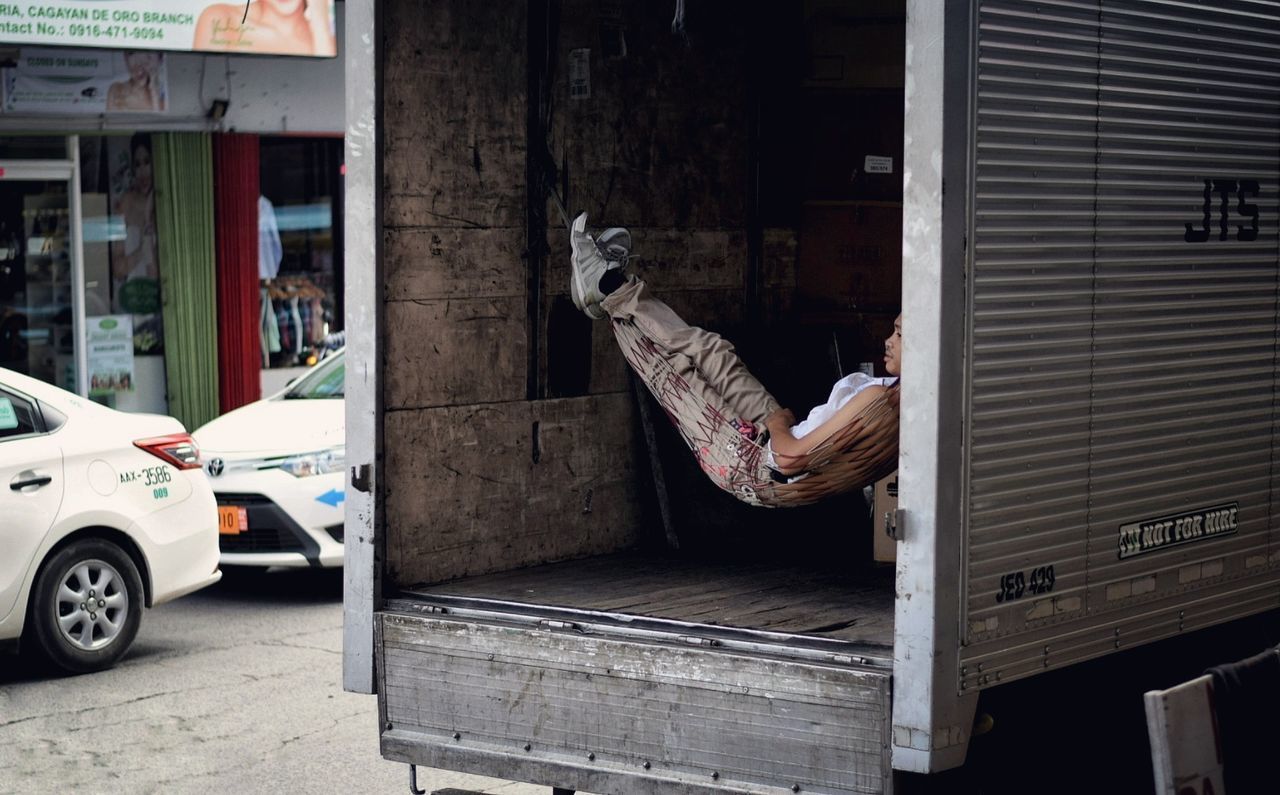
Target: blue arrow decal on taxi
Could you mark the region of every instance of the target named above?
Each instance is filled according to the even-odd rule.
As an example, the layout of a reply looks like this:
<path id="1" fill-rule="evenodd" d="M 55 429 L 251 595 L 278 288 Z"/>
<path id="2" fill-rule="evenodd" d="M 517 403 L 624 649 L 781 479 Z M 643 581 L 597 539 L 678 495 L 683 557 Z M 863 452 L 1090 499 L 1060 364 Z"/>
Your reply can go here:
<path id="1" fill-rule="evenodd" d="M 335 489 L 330 489 L 329 491 L 315 498 L 318 501 L 328 505 L 334 507 L 345 500 L 345 492 Z"/>

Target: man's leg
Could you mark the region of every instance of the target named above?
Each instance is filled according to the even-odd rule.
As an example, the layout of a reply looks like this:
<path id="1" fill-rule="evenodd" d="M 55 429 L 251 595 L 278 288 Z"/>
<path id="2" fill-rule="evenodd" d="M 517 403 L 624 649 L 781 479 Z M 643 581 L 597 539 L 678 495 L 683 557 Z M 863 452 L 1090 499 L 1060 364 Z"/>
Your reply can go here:
<path id="1" fill-rule="evenodd" d="M 744 419 L 760 424 L 779 404 L 749 371 L 734 352 L 734 347 L 719 335 L 701 328 L 689 325 L 664 303 L 651 295 L 642 279 L 632 279 L 609 294 L 600 304 L 612 319 L 632 321 L 646 336 L 673 355 L 672 363 L 678 374 L 711 406 L 724 406 Z"/>

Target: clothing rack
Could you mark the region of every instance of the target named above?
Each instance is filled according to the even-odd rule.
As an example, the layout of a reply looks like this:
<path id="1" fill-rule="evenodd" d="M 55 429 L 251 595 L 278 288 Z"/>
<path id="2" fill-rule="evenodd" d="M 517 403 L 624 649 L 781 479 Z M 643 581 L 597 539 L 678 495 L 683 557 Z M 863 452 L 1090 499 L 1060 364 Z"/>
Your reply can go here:
<path id="1" fill-rule="evenodd" d="M 296 298 L 307 299 L 323 299 L 327 297 L 326 293 L 318 287 L 307 276 L 281 276 L 274 279 L 262 280 L 262 286 L 267 292 L 270 299 L 276 300 Z"/>

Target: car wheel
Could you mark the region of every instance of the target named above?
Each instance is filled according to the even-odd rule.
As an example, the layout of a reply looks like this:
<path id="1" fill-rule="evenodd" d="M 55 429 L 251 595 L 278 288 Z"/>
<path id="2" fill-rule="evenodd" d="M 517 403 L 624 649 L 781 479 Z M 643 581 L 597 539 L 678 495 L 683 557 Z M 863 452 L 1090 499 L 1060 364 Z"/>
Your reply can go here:
<path id="1" fill-rule="evenodd" d="M 38 646 L 55 666 L 72 673 L 85 673 L 109 668 L 119 660 L 131 644 L 139 629 L 144 602 L 141 578 L 131 558 L 116 545 L 102 539 L 86 539 L 74 542 L 57 553 L 46 562 L 36 580 L 32 601 L 31 629 Z"/>

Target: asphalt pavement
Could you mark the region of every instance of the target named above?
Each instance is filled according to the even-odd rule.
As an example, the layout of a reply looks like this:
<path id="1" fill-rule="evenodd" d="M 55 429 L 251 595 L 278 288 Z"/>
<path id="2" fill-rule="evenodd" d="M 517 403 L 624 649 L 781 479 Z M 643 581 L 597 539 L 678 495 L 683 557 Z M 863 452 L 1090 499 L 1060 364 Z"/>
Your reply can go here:
<path id="1" fill-rule="evenodd" d="M 304 570 L 230 579 L 177 601 L 148 611 L 130 654 L 113 670 L 77 677 L 53 676 L 23 658 L 0 657 L 0 793 L 45 793 L 64 790 L 88 793 L 257 793 L 262 792 L 409 793 L 408 767 L 379 757 L 375 698 L 341 691 L 341 572 Z M 506 795 L 550 795 L 549 788 L 430 770 L 419 770 L 419 785 L 426 789 L 459 788 Z"/>

